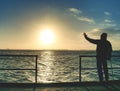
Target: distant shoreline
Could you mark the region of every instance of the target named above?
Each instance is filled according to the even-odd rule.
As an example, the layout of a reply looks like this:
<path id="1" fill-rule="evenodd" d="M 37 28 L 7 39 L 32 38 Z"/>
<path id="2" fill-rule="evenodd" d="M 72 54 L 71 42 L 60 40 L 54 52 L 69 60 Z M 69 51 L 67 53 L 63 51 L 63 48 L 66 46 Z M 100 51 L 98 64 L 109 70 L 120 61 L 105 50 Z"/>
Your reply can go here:
<path id="1" fill-rule="evenodd" d="M 0 51 L 4 50 L 2 51 L 6 50 L 5 51 L 11 50 L 9 51 L 96 51 L 94 50 L 76 50 L 64 49 L 0 49 Z"/>
<path id="2" fill-rule="evenodd" d="M 76 50 L 64 49 L 0 49 L 0 51 L 97 51 L 95 50 Z M 112 50 L 115 51 L 120 51 L 120 50 Z"/>

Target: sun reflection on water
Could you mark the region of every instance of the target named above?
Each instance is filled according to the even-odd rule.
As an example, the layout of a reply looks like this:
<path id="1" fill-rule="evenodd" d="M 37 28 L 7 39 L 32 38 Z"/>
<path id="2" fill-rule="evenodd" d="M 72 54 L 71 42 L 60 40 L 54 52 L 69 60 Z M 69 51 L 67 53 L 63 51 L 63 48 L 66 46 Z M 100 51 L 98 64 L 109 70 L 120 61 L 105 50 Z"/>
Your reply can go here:
<path id="1" fill-rule="evenodd" d="M 44 83 L 49 82 L 53 82 L 51 78 L 53 72 L 52 67 L 55 65 L 53 63 L 55 59 L 54 60 L 53 52 L 51 51 L 44 51 L 41 53 L 41 57 L 39 61 L 40 66 L 38 68 L 38 81 L 41 82 L 46 82 Z"/>

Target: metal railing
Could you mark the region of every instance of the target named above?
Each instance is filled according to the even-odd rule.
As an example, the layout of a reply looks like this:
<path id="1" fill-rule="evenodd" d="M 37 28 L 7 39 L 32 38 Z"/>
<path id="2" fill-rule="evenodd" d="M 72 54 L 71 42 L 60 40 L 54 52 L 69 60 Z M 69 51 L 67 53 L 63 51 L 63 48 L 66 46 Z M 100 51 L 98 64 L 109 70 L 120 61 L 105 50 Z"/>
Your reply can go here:
<path id="1" fill-rule="evenodd" d="M 85 58 L 85 57 L 94 57 L 95 58 L 96 56 L 95 55 L 81 55 L 79 56 L 79 82 L 81 82 L 82 81 L 82 76 L 81 75 L 83 74 L 81 72 L 82 72 L 82 70 L 95 70 L 96 69 L 97 70 L 97 68 L 82 68 L 82 62 L 83 61 L 82 58 Z M 113 71 L 113 69 L 120 69 L 120 67 L 112 67 L 112 63 L 110 62 L 111 65 L 111 67 L 108 67 L 108 69 L 111 69 Z M 119 57 L 120 58 L 120 55 L 114 55 L 112 56 L 113 59 L 114 57 Z M 113 76 L 113 73 L 112 76 Z M 111 60 L 110 61 L 111 61 Z"/>
<path id="2" fill-rule="evenodd" d="M 34 70 L 35 72 L 35 82 L 37 85 L 37 81 L 38 67 L 38 55 L 0 55 L 0 57 L 31 57 L 35 58 L 35 67 L 33 68 L 18 68 L 20 69 L 16 68 L 0 68 L 0 70 Z M 80 55 L 79 58 L 79 82 L 83 81 L 82 80 L 82 72 L 81 74 L 82 70 L 94 70 L 98 68 L 82 68 L 82 60 L 83 62 L 82 58 L 89 57 L 95 57 L 93 58 L 97 57 L 93 55 Z M 110 69 L 120 69 L 120 67 L 114 67 L 112 68 L 107 68 Z M 120 59 L 120 56 L 117 56 L 113 55 L 112 58 L 117 57 L 119 57 Z"/>
<path id="3" fill-rule="evenodd" d="M 38 56 L 36 55 L 0 55 L 0 57 L 30 57 L 35 58 L 35 67 L 33 68 L 0 68 L 0 70 L 22 70 L 20 71 L 25 70 L 34 70 L 35 72 L 35 83 L 37 83 L 37 74 L 38 68 L 37 70 L 38 62 Z"/>

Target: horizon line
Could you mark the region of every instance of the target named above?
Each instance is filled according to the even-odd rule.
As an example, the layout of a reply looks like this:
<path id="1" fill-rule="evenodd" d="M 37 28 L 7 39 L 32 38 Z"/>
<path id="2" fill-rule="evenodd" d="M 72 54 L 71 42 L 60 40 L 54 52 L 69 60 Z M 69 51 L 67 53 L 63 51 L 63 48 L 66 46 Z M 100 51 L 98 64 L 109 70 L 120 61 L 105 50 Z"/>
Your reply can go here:
<path id="1" fill-rule="evenodd" d="M 1 50 L 17 50 L 15 51 L 19 50 L 17 51 L 22 50 L 20 51 L 24 50 L 28 50 L 28 51 L 30 50 L 33 51 L 31 50 L 35 51 L 33 50 L 40 51 L 95 51 L 97 50 L 93 50 L 89 49 L 91 50 L 85 49 L 15 49 L 3 48 L 4 49 L 0 49 Z M 115 51 L 120 51 L 120 49 L 115 49 L 117 50 L 112 50 Z"/>

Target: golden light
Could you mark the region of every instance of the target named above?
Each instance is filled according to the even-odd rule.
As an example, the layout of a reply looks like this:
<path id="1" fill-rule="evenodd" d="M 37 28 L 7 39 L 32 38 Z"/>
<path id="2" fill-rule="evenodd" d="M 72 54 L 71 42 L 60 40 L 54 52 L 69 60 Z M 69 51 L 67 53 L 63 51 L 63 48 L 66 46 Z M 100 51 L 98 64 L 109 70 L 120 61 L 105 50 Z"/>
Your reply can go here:
<path id="1" fill-rule="evenodd" d="M 50 44 L 54 42 L 55 38 L 54 32 L 50 29 L 43 29 L 40 35 L 40 39 L 43 45 L 44 44 Z"/>

